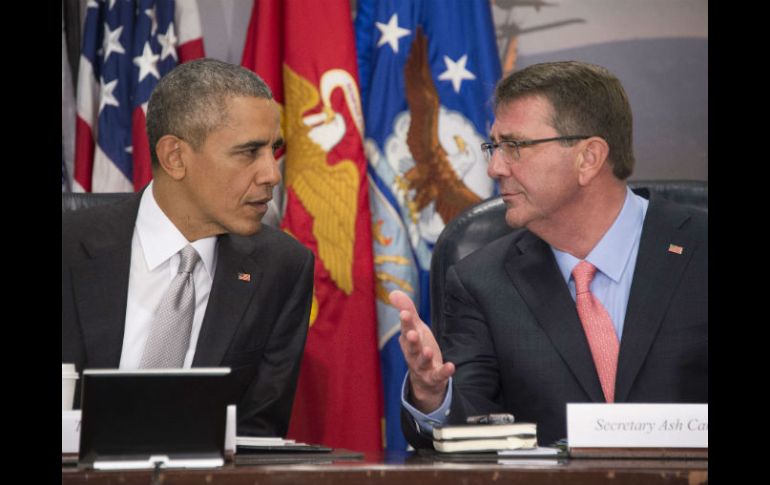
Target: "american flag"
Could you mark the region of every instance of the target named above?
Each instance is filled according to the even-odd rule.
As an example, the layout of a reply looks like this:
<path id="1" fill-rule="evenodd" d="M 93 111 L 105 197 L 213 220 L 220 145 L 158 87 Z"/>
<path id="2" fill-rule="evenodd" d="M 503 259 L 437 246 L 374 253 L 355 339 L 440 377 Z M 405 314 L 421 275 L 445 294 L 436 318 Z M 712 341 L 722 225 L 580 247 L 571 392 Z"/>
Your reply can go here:
<path id="1" fill-rule="evenodd" d="M 145 129 L 145 114 L 150 94 L 160 78 L 181 62 L 204 56 L 203 43 L 196 1 L 179 0 L 88 0 L 78 79 L 74 190 L 89 192 L 124 192 L 138 190 L 145 186 L 151 178 L 149 146 Z"/>

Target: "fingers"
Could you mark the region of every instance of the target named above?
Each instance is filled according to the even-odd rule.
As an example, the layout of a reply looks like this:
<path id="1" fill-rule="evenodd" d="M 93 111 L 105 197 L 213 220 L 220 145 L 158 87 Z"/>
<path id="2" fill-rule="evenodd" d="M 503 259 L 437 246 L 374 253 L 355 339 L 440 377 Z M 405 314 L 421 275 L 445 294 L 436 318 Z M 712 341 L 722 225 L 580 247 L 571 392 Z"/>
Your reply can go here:
<path id="1" fill-rule="evenodd" d="M 408 295 L 399 290 L 395 290 L 390 293 L 389 297 L 392 305 L 400 311 L 399 315 L 401 322 L 402 334 L 406 334 L 411 330 L 418 330 L 418 325 L 421 321 L 418 315 L 415 305 Z"/>
<path id="2" fill-rule="evenodd" d="M 422 345 L 419 333 L 415 330 L 410 330 L 405 333 L 401 332 L 404 339 L 402 346 L 407 361 L 414 361 L 419 358 L 422 350 Z"/>
<path id="3" fill-rule="evenodd" d="M 422 374 L 428 374 L 432 373 L 434 366 L 433 358 L 434 354 L 430 347 L 423 347 L 416 360 L 415 370 Z"/>
<path id="4" fill-rule="evenodd" d="M 442 384 L 448 380 L 455 372 L 455 367 L 453 363 L 442 363 L 442 358 L 441 353 L 438 347 L 422 346 L 416 331 L 412 331 L 407 334 L 403 348 L 408 367 L 424 385 L 431 386 Z"/>
<path id="5" fill-rule="evenodd" d="M 407 311 L 412 313 L 417 314 L 416 308 L 410 297 L 402 291 L 398 290 L 393 290 L 389 295 L 389 297 L 391 304 L 401 311 Z"/>
<path id="6" fill-rule="evenodd" d="M 390 303 L 399 310 L 399 317 L 401 321 L 401 332 L 400 343 L 409 369 L 423 385 L 432 387 L 443 385 L 456 371 L 453 363 L 442 363 L 442 357 L 440 349 L 431 332 L 419 318 L 415 305 L 408 295 L 399 290 L 394 290 L 389 295 Z"/>
<path id="7" fill-rule="evenodd" d="M 422 368 L 416 370 L 425 381 L 433 386 L 443 385 L 454 374 L 455 370 L 454 364 L 450 362 L 447 362 L 437 366 L 432 363 L 430 363 Z"/>
<path id="8" fill-rule="evenodd" d="M 438 409 L 445 396 L 449 378 L 455 373 L 455 366 L 451 363 L 445 363 L 433 371 L 422 373 L 410 369 L 409 374 L 409 379 L 411 391 L 410 402 L 418 409 L 425 413 L 433 412 L 434 410 Z"/>
<path id="9" fill-rule="evenodd" d="M 434 356 L 434 352 L 432 348 L 425 345 L 419 332 L 415 330 L 410 330 L 406 332 L 402 332 L 400 339 L 399 339 L 406 362 L 409 368 L 416 372 L 423 374 L 431 372 L 434 366 L 433 360 Z"/>
<path id="10" fill-rule="evenodd" d="M 454 375 L 455 371 L 455 365 L 450 362 L 445 362 L 435 373 L 435 378 L 437 382 L 448 381 L 448 379 Z"/>

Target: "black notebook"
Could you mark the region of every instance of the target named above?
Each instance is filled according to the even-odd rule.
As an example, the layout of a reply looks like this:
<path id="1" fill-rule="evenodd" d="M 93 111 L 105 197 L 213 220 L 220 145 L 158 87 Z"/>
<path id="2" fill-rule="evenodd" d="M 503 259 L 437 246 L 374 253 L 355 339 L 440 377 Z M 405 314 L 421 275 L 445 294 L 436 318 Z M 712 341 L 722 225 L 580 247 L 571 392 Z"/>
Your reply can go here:
<path id="1" fill-rule="evenodd" d="M 235 403 L 238 392 L 229 368 L 193 368 L 125 371 L 115 370 L 84 370 L 82 384 L 82 415 L 80 439 L 80 464 L 99 469 L 152 468 L 159 463 L 164 467 L 213 467 L 223 465 L 227 405 Z"/>

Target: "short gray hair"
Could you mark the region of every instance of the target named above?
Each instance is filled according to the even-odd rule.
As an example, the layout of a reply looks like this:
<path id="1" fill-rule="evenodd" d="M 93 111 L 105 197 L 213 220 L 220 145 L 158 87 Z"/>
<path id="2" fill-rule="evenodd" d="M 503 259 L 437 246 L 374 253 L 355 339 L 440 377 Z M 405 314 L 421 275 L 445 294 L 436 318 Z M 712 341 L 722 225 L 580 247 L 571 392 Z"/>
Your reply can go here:
<path id="1" fill-rule="evenodd" d="M 222 126 L 227 117 L 227 102 L 229 98 L 242 96 L 272 99 L 272 92 L 265 82 L 255 73 L 243 67 L 211 58 L 204 58 L 182 63 L 160 79 L 149 100 L 146 117 L 146 124 L 153 166 L 157 166 L 159 162 L 154 148 L 161 137 L 170 134 L 180 137 L 192 145 L 195 150 L 199 149 L 210 132 Z"/>
<path id="2" fill-rule="evenodd" d="M 554 110 L 551 125 L 561 135 L 585 135 L 602 137 L 609 145 L 608 159 L 616 178 L 623 180 L 631 175 L 635 163 L 632 144 L 632 114 L 628 98 L 618 78 L 604 67 L 577 61 L 564 61 L 535 64 L 514 72 L 499 82 L 496 88 L 494 103 L 495 110 L 516 99 L 532 95 L 542 96 L 550 102 Z"/>

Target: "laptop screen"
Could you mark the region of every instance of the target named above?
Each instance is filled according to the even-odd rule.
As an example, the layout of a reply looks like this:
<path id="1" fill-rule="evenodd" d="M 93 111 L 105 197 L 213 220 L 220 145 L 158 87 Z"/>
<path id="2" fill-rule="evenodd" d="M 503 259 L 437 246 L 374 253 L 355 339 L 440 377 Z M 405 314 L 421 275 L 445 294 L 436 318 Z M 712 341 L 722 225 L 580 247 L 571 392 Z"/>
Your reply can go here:
<path id="1" fill-rule="evenodd" d="M 182 460 L 224 457 L 226 406 L 233 402 L 229 368 L 193 368 L 189 369 L 152 369 L 125 371 L 117 370 L 84 370 L 82 386 L 82 417 L 80 439 L 80 461 L 85 464 L 92 464 L 96 461 L 146 461 L 153 456 L 164 456 L 172 460 Z"/>

